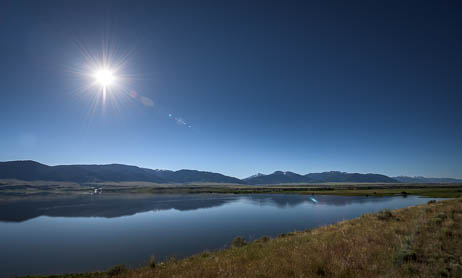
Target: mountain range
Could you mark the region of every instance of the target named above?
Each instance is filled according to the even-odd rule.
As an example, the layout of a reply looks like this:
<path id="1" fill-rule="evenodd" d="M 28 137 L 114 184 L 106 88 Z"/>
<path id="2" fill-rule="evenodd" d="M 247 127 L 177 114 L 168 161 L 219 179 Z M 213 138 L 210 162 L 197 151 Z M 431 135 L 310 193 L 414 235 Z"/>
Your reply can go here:
<path id="1" fill-rule="evenodd" d="M 403 183 L 461 183 L 462 179 L 446 178 L 431 178 L 433 177 L 428 178 L 419 176 L 412 177 L 404 176 L 398 176 L 392 178 L 396 180 Z"/>
<path id="2" fill-rule="evenodd" d="M 62 181 L 82 183 L 93 182 L 115 182 L 140 181 L 158 183 L 170 183 L 174 184 L 193 183 L 222 183 L 255 185 L 276 184 L 305 183 L 345 182 L 394 183 L 451 183 L 462 182 L 462 180 L 447 178 L 406 177 L 402 176 L 392 178 L 385 175 L 369 173 L 365 174 L 334 171 L 318 173 L 311 173 L 303 175 L 287 171 L 276 171 L 270 174 L 257 174 L 244 179 L 240 179 L 211 172 L 184 169 L 176 171 L 166 170 L 156 170 L 120 164 L 90 165 L 64 165 L 50 166 L 29 160 L 24 161 L 16 161 L 0 162 L 0 179 L 15 179 L 27 181 Z"/>
<path id="3" fill-rule="evenodd" d="M 258 174 L 245 179 L 243 180 L 250 184 L 272 184 L 295 183 L 313 183 L 336 182 L 372 182 L 393 183 L 397 183 L 398 181 L 387 176 L 379 174 L 375 174 L 367 173 L 369 174 L 350 173 L 335 171 L 316 173 L 312 173 L 304 175 L 286 171 L 277 171 L 268 175 Z"/>
<path id="4" fill-rule="evenodd" d="M 29 181 L 39 180 L 50 181 L 65 181 L 81 183 L 88 182 L 97 182 L 110 181 L 114 182 L 135 181 L 141 181 L 157 183 L 180 183 L 199 182 L 222 183 L 229 183 L 244 184 L 242 180 L 216 173 L 192 170 L 181 170 L 177 171 L 163 170 L 155 170 L 133 166 L 118 164 L 94 165 L 66 165 L 50 166 L 33 161 L 11 161 L 7 162 L 0 162 L 0 179 L 15 179 Z"/>

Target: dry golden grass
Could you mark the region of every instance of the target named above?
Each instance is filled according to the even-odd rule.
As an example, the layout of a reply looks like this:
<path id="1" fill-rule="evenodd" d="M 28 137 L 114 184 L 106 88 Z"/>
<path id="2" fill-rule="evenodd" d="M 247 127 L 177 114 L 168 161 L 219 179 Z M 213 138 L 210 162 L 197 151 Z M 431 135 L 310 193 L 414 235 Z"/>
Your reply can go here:
<path id="1" fill-rule="evenodd" d="M 210 253 L 204 253 L 181 260 L 173 259 L 167 262 L 159 263 L 142 268 L 113 272 L 115 277 L 123 278 L 174 277 L 462 277 L 462 199 L 455 199 L 392 211 L 366 215 L 356 219 L 307 231 L 288 234 L 272 239 L 265 238 L 249 244 L 241 244 L 237 247 Z M 94 273 L 100 277 L 109 276 L 108 273 Z"/>
<path id="2" fill-rule="evenodd" d="M 170 261 L 152 268 L 145 268 L 126 271 L 116 277 L 143 277 L 441 277 L 462 277 L 462 200 L 458 199 L 419 206 L 395 211 L 363 216 L 357 219 L 303 232 L 290 234 L 276 239 L 257 241 L 252 244 L 211 253 L 200 254 L 183 260 Z"/>

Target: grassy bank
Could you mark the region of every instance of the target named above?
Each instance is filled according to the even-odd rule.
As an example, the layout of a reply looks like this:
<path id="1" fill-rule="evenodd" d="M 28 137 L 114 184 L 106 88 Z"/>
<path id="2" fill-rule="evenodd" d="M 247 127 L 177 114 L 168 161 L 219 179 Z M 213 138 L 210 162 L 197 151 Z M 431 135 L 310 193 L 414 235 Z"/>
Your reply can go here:
<path id="1" fill-rule="evenodd" d="M 283 235 L 273 239 L 265 238 L 248 243 L 242 240 L 235 240 L 232 248 L 211 253 L 207 252 L 181 260 L 172 259 L 166 262 L 156 264 L 154 260 L 146 267 L 128 270 L 122 267 L 116 267 L 105 273 L 92 273 L 73 275 L 53 276 L 49 277 L 224 277 L 462 277 L 462 198 L 439 202 L 431 202 L 427 204 L 393 211 L 386 211 L 375 214 L 364 215 L 356 219 L 311 230 Z"/>
<path id="2" fill-rule="evenodd" d="M 364 188 L 340 189 L 322 190 L 316 190 L 306 191 L 307 194 L 339 195 L 346 196 L 379 196 L 410 195 L 417 195 L 425 197 L 444 198 L 457 198 L 462 197 L 462 187 L 451 187 L 447 188 L 443 187 L 421 188 L 415 188 L 404 187 L 400 188 L 380 188 L 376 189 Z"/>
<path id="3" fill-rule="evenodd" d="M 372 183 L 326 183 L 324 184 L 304 184 L 272 185 L 268 186 L 256 185 L 209 185 L 201 184 L 185 186 L 166 186 L 160 187 L 138 188 L 134 189 L 128 188 L 124 192 L 131 193 L 152 193 L 156 194 L 167 193 L 186 193 L 190 194 L 201 193 L 242 194 L 259 194 L 263 193 L 290 194 L 317 194 L 330 195 L 353 196 L 378 196 L 409 195 L 417 195 L 427 197 L 455 198 L 462 197 L 462 184 L 394 184 Z M 107 192 L 122 192 L 118 188 L 112 188 Z"/>
<path id="4" fill-rule="evenodd" d="M 48 182 L 5 181 L 0 181 L 0 201 L 7 200 L 29 198 L 43 198 L 56 196 L 89 195 L 94 191 L 94 188 L 103 188 L 103 193 L 116 194 L 204 194 L 208 193 L 231 194 L 259 194 L 263 193 L 268 194 L 316 194 L 331 195 L 354 196 L 381 196 L 404 195 L 418 195 L 428 197 L 436 197 L 455 198 L 462 197 L 462 184 L 394 184 L 372 183 L 339 183 L 309 184 L 251 185 L 221 184 L 209 184 L 205 183 L 176 185 L 172 184 L 157 184 L 142 182 L 105 183 L 89 184 L 56 183 Z"/>
<path id="5" fill-rule="evenodd" d="M 379 197 L 401 195 L 416 195 L 425 197 L 444 198 L 457 198 L 462 197 L 462 185 L 400 185 L 396 184 L 390 185 L 386 185 L 380 184 L 376 185 L 366 184 L 336 184 L 334 185 L 303 185 L 295 186 L 291 185 L 271 186 L 255 186 L 223 187 L 219 186 L 211 187 L 183 187 L 171 188 L 167 187 L 163 188 L 152 188 L 144 190 L 138 190 L 137 193 L 152 193 L 156 194 L 167 193 L 178 193 L 199 194 L 208 193 L 231 194 L 312 194 L 327 195 L 350 196 L 374 196 Z"/>

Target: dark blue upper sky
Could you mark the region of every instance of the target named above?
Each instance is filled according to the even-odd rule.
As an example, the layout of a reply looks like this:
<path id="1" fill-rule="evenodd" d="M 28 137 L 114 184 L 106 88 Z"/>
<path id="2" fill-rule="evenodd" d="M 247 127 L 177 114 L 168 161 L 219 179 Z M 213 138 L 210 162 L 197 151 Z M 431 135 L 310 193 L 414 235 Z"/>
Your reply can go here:
<path id="1" fill-rule="evenodd" d="M 244 177 L 259 172 L 267 173 L 277 170 L 288 170 L 303 173 L 331 170 L 355 172 L 376 172 L 391 175 L 412 175 L 462 177 L 462 6 L 456 1 L 147 1 L 15 1 L 0 2 L 0 160 L 33 159 L 47 164 L 106 163 L 125 163 L 152 168 L 209 170 L 239 177 Z M 102 105 L 100 88 L 88 86 L 91 81 L 84 77 L 89 56 L 100 61 L 103 50 L 109 53 L 111 62 L 125 61 L 119 72 L 119 90 L 109 91 L 106 104 Z"/>

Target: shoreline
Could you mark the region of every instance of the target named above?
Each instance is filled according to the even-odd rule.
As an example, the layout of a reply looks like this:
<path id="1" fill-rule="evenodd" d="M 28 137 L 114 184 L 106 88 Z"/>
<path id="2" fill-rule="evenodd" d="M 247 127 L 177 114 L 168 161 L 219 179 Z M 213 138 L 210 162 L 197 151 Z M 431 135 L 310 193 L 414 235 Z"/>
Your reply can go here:
<path id="1" fill-rule="evenodd" d="M 153 257 L 147 266 L 133 269 L 118 265 L 104 272 L 39 276 L 22 276 L 27 278 L 38 277 L 58 278 L 85 277 L 97 278 L 106 277 L 212 277 L 220 276 L 233 277 L 274 277 L 297 276 L 320 277 L 326 276 L 335 277 L 369 277 L 434 276 L 446 275 L 455 277 L 462 274 L 462 198 L 434 202 L 430 201 L 426 204 L 372 214 L 366 214 L 354 219 L 303 231 L 283 234 L 274 238 L 264 237 L 250 243 L 241 238 L 234 239 L 231 248 L 208 252 L 204 252 L 179 260 L 172 258 L 168 261 L 157 263 Z"/>
<path id="2" fill-rule="evenodd" d="M 210 194 L 214 193 L 225 194 L 301 194 L 324 195 L 355 196 L 378 196 L 417 195 L 425 197 L 432 197 L 455 198 L 462 197 L 462 184 L 372 184 L 368 183 L 364 184 L 344 184 L 340 183 L 334 184 L 300 185 L 279 185 L 263 186 L 208 184 L 184 185 L 158 185 L 116 184 L 110 183 L 108 184 L 98 184 L 99 188 L 103 188 L 101 194 Z M 7 185 L 0 183 L 0 201 L 29 198 L 49 198 L 93 194 L 93 190 L 94 186 L 85 185 L 54 184 L 49 182 L 37 184 L 24 182 L 24 184 Z"/>

